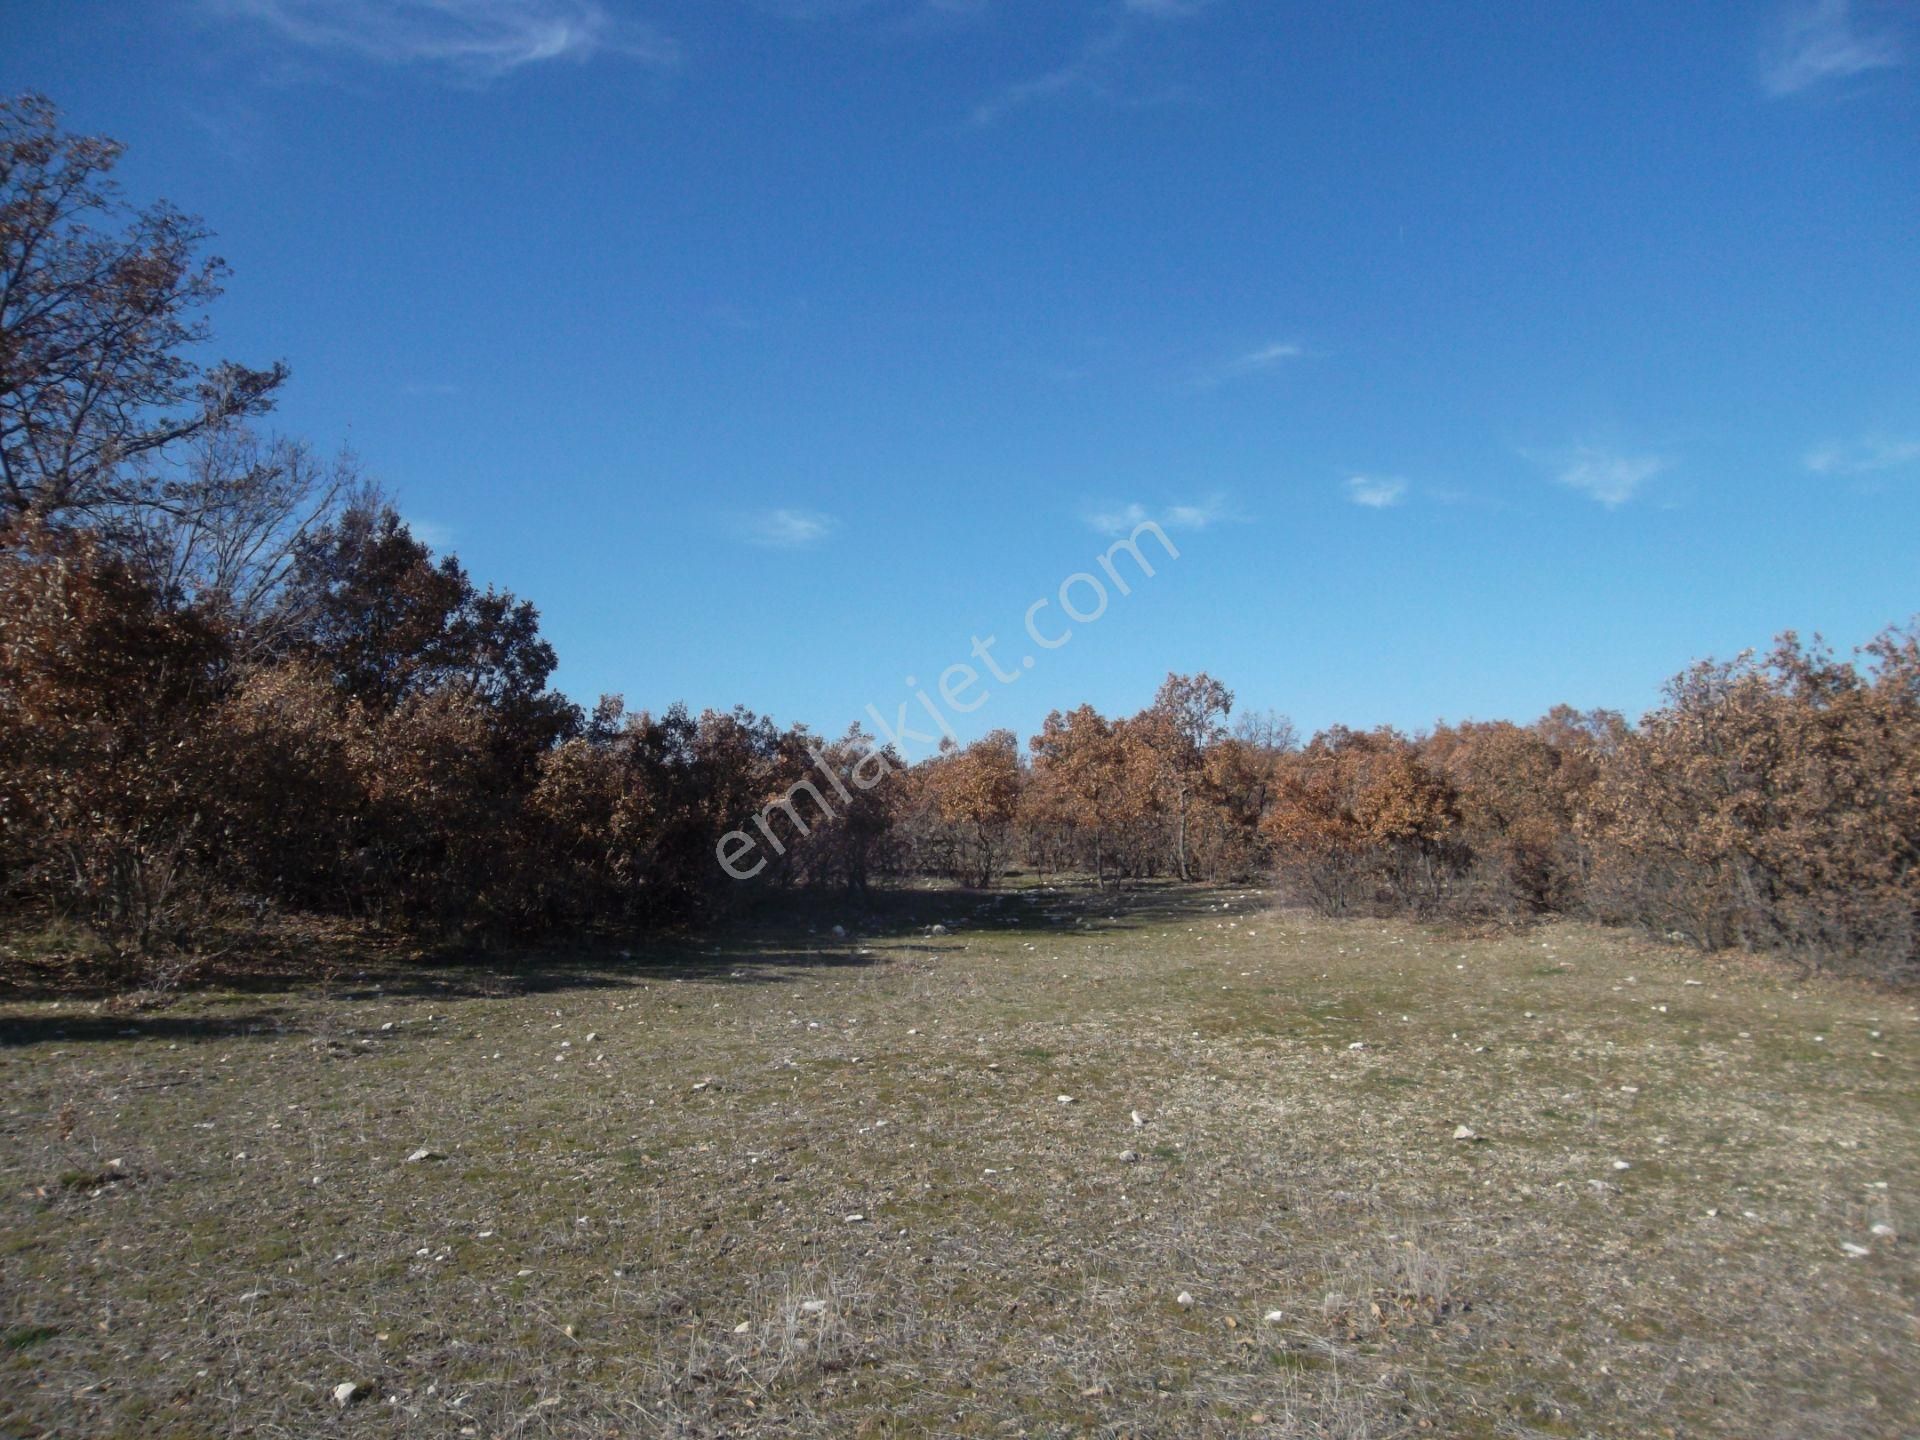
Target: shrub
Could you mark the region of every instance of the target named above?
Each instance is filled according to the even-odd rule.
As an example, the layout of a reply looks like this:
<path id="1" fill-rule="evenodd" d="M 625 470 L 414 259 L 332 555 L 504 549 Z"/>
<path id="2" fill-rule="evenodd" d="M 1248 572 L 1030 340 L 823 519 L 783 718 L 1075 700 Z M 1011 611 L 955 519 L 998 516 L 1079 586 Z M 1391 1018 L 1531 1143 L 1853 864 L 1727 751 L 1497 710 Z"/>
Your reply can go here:
<path id="1" fill-rule="evenodd" d="M 25 522 L 0 535 L 0 882 L 10 896 L 92 924 L 123 954 L 148 955 L 184 941 L 205 908 L 204 861 L 211 840 L 207 780 L 218 758 L 200 721 L 225 654 L 220 634 L 193 613 L 166 614 L 145 587 L 91 538 Z"/>

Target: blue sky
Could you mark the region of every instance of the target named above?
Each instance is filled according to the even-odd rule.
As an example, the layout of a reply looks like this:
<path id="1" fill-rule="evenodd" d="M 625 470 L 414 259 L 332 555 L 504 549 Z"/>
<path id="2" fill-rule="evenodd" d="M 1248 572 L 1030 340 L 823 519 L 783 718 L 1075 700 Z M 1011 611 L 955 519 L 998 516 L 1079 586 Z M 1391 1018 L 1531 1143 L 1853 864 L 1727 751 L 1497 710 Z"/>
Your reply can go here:
<path id="1" fill-rule="evenodd" d="M 990 634 L 1014 682 L 983 684 L 958 730 L 1031 729 L 1056 705 L 1136 710 L 1168 669 L 1204 670 L 1307 727 L 1535 715 L 1557 701 L 1642 710 L 1676 668 L 1799 628 L 1849 645 L 1920 608 L 1920 8 L 1909 1 L 1267 4 L 1248 0 L 178 0 L 152 5 L 76 0 L 7 10 L 0 86 L 49 92 L 72 127 L 126 140 L 125 187 L 205 215 L 235 275 L 214 316 L 222 352 L 295 370 L 277 424 L 326 448 L 350 444 L 426 536 L 540 607 L 571 694 L 752 707 L 836 731 L 874 705 L 886 716 Z M 1145 516 L 1181 551 L 1056 650 L 1031 644 L 1022 617 L 1059 636 L 1059 586 Z"/>

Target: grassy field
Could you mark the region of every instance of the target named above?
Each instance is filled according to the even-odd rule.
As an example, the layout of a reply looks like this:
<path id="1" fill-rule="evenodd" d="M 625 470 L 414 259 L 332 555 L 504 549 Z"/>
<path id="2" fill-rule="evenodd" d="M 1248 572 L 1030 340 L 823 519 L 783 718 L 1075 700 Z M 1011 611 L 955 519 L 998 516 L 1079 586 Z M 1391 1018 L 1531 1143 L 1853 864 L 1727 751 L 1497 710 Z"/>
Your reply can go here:
<path id="1" fill-rule="evenodd" d="M 1565 924 L 1491 940 L 1379 921 L 1327 923 L 1275 910 L 1255 891 L 1153 889 L 1121 900 L 1037 886 L 986 899 L 942 891 L 893 896 L 882 919 L 846 909 L 685 945 L 538 958 L 515 967 L 352 968 L 324 983 L 193 994 L 159 1010 L 40 1000 L 1 1005 L 0 1433 L 11 1435 L 765 1435 L 1898 1436 L 1920 1431 L 1920 1020 L 1914 1001 Z"/>

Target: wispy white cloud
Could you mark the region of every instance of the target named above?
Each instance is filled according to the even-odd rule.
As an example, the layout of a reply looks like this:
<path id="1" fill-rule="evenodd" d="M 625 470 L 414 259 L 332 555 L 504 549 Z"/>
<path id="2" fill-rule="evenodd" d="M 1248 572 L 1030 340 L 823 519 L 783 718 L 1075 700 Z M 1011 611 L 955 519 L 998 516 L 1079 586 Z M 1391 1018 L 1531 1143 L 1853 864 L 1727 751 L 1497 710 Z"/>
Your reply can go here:
<path id="1" fill-rule="evenodd" d="M 1118 11 L 1105 27 L 1090 34 L 1067 60 L 1054 68 L 1004 87 L 976 104 L 969 119 L 977 127 L 990 126 L 1011 113 L 1040 102 L 1076 95 L 1120 105 L 1171 99 L 1169 91 L 1142 97 L 1123 84 L 1121 62 L 1143 31 L 1195 17 L 1210 6 L 1213 0 L 1121 0 Z"/>
<path id="2" fill-rule="evenodd" d="M 1168 508 L 1163 518 L 1163 525 L 1181 529 L 1198 530 L 1231 517 L 1224 496 L 1212 496 L 1202 503 L 1193 505 L 1175 505 Z"/>
<path id="3" fill-rule="evenodd" d="M 1527 454 L 1529 458 L 1550 468 L 1557 483 L 1584 494 L 1608 508 L 1615 508 L 1634 499 L 1649 480 L 1671 468 L 1671 461 L 1658 455 L 1630 455 L 1594 446 L 1576 446 L 1569 450 L 1550 454 Z"/>
<path id="4" fill-rule="evenodd" d="M 1304 358 L 1307 352 L 1300 343 L 1276 341 L 1262 345 L 1204 371 L 1196 377 L 1194 383 L 1202 387 L 1216 386 L 1235 379 L 1268 371 L 1292 361 Z"/>
<path id="5" fill-rule="evenodd" d="M 185 107 L 186 117 L 215 153 L 235 167 L 250 168 L 258 166 L 271 149 L 267 122 L 259 111 L 235 95 L 228 94 L 191 101 Z"/>
<path id="6" fill-rule="evenodd" d="M 679 54 L 673 43 L 636 21 L 614 15 L 598 0 L 203 0 L 214 14 L 262 25 L 287 42 L 310 49 L 338 52 L 385 64 L 434 66 L 473 79 L 497 78 L 529 65 L 558 60 L 582 62 L 604 54 L 652 64 L 671 64 Z"/>
<path id="7" fill-rule="evenodd" d="M 989 0 L 754 0 L 758 7 L 785 19 L 809 23 L 878 18 L 893 29 L 910 31 L 934 28 L 944 23 L 972 21 L 983 17 L 989 9 Z"/>
<path id="8" fill-rule="evenodd" d="M 1366 508 L 1379 509 L 1391 508 L 1403 502 L 1409 490 L 1408 482 L 1399 477 L 1355 475 L 1345 481 L 1346 496 L 1352 503 Z"/>
<path id="9" fill-rule="evenodd" d="M 1803 458 L 1804 467 L 1813 473 L 1825 475 L 1859 475 L 1920 463 L 1920 440 L 1899 439 L 1883 436 L 1869 436 L 1856 442 L 1826 444 L 1809 451 Z"/>
<path id="10" fill-rule="evenodd" d="M 1779 15 L 1762 48 L 1759 82 L 1768 94 L 1779 99 L 1876 70 L 1898 67 L 1905 61 L 1900 36 L 1890 29 L 1866 30 L 1857 25 L 1850 0 L 1803 0 Z"/>
<path id="11" fill-rule="evenodd" d="M 1303 348 L 1295 342 L 1278 342 L 1263 346 L 1239 358 L 1232 367 L 1237 371 L 1264 369 L 1283 361 L 1299 358 L 1304 354 Z"/>
<path id="12" fill-rule="evenodd" d="M 1120 53 L 1130 37 L 1130 28 L 1122 24 L 1089 38 L 1070 59 L 1051 70 L 1006 86 L 976 104 L 969 118 L 975 127 L 990 126 L 1007 115 L 1034 103 L 1076 93 L 1100 99 L 1112 95 L 1111 60 Z"/>
<path id="13" fill-rule="evenodd" d="M 835 517 L 824 513 L 790 508 L 777 508 L 741 517 L 739 527 L 741 535 L 748 543 L 772 549 L 799 549 L 811 547 L 827 539 L 839 526 Z"/>
<path id="14" fill-rule="evenodd" d="M 454 544 L 454 533 L 451 527 L 435 520 L 410 515 L 403 518 L 408 530 L 415 539 L 437 552 L 446 552 Z"/>
<path id="15" fill-rule="evenodd" d="M 1156 511 L 1136 502 L 1117 507 L 1095 507 L 1085 512 L 1083 519 L 1094 531 L 1109 536 L 1129 535 L 1142 524 L 1152 521 L 1164 529 L 1197 531 L 1234 517 L 1227 496 L 1216 493 L 1194 503 L 1170 505 Z"/>

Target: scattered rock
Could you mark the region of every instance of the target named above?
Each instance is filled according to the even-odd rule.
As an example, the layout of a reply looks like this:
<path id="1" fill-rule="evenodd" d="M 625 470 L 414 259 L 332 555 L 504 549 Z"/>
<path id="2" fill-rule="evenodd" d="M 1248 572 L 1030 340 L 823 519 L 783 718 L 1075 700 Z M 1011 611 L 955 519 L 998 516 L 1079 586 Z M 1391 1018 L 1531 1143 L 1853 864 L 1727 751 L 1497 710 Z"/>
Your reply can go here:
<path id="1" fill-rule="evenodd" d="M 1136 1128 L 1144 1127 L 1146 1120 L 1138 1110 L 1131 1111 L 1131 1123 Z"/>
<path id="2" fill-rule="evenodd" d="M 1131 1149 L 1126 1149 L 1120 1153 L 1119 1158 L 1120 1162 L 1129 1164 L 1136 1163 L 1141 1159 L 1139 1153 Z"/>
<path id="3" fill-rule="evenodd" d="M 1176 1303 L 1183 1308 L 1190 1308 L 1195 1304 L 1195 1300 L 1191 1293 L 1183 1290 L 1176 1298 Z"/>
<path id="4" fill-rule="evenodd" d="M 406 1157 L 406 1163 L 417 1163 L 431 1161 L 442 1160 L 446 1158 L 443 1153 L 424 1146 L 417 1149 Z"/>
<path id="5" fill-rule="evenodd" d="M 1056 1097 L 1057 1103 L 1064 1105 L 1069 1105 L 1074 1103 L 1074 1097 L 1062 1094 Z"/>
<path id="6" fill-rule="evenodd" d="M 1453 1139 L 1458 1140 L 1470 1141 L 1478 1139 L 1477 1133 L 1465 1124 L 1460 1124 L 1453 1133 Z"/>
<path id="7" fill-rule="evenodd" d="M 1612 1168 L 1616 1171 L 1625 1171 L 1631 1168 L 1630 1162 L 1623 1160 L 1615 1160 L 1612 1164 Z"/>
<path id="8" fill-rule="evenodd" d="M 851 1224 L 860 1223 L 864 1223 L 868 1217 L 863 1213 L 856 1212 L 845 1215 L 845 1222 Z"/>
<path id="9" fill-rule="evenodd" d="M 1850 1242 L 1842 1242 L 1841 1248 L 1845 1254 L 1852 1258 L 1864 1258 L 1871 1254 L 1871 1248 Z"/>
<path id="10" fill-rule="evenodd" d="M 332 1401 L 337 1407 L 344 1409 L 364 1399 L 369 1387 L 357 1382 L 343 1382 L 332 1388 Z"/>
<path id="11" fill-rule="evenodd" d="M 1895 1229 L 1891 1224 L 1884 1222 L 1874 1223 L 1870 1228 L 1870 1233 L 1877 1237 L 1888 1238 L 1893 1238 L 1897 1235 Z"/>
<path id="12" fill-rule="evenodd" d="M 1275 1309 L 1267 1312 L 1264 1317 L 1264 1323 L 1271 1325 L 1282 1323 L 1285 1319 L 1284 1311 Z"/>
<path id="13" fill-rule="evenodd" d="M 743 1321 L 734 1327 L 733 1333 L 738 1334 L 746 1334 L 751 1332 L 751 1322 Z"/>

